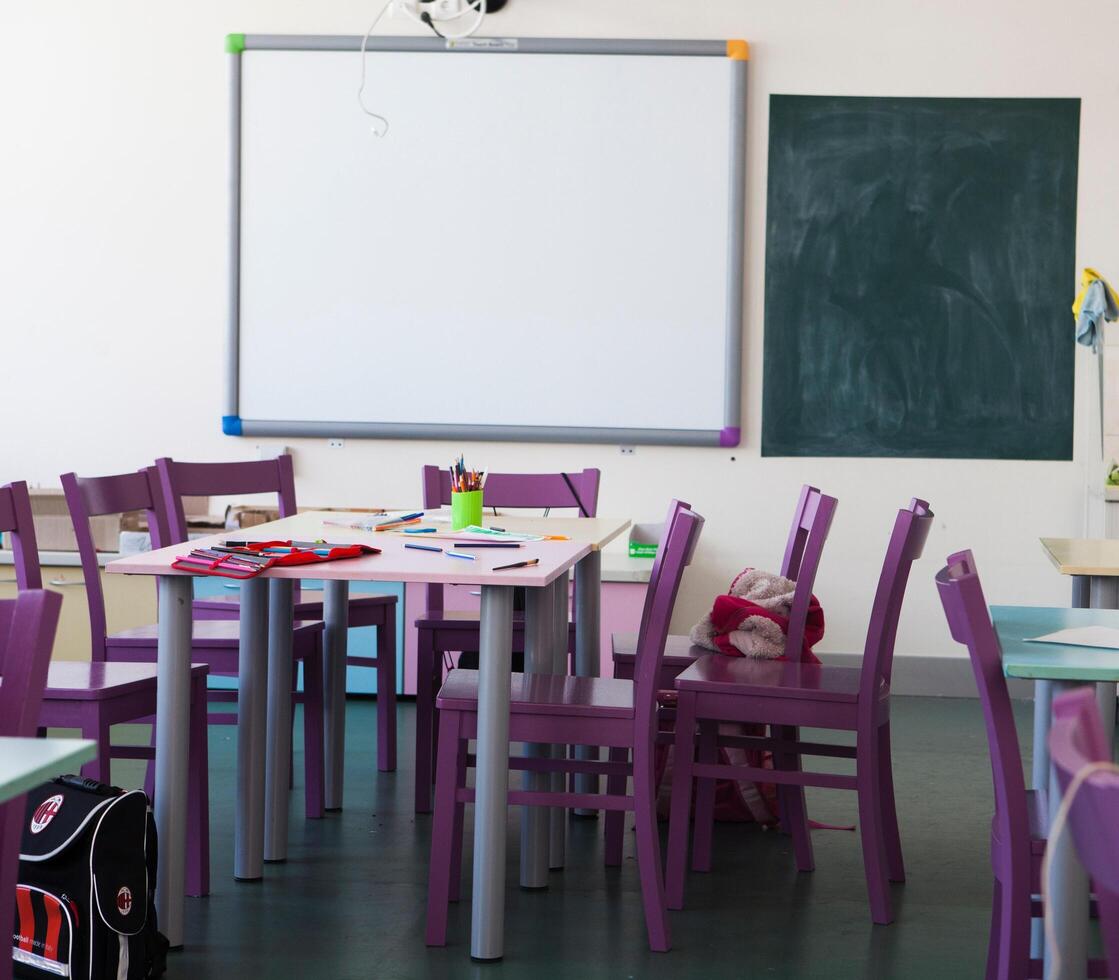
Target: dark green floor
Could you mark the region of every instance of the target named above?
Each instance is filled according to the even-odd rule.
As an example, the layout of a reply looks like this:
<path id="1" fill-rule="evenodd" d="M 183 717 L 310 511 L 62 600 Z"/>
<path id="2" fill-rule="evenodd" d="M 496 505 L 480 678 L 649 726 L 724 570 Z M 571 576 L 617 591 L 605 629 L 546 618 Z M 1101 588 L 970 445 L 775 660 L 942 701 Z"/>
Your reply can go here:
<path id="1" fill-rule="evenodd" d="M 719 825 L 714 873 L 689 876 L 688 910 L 670 914 L 675 949 L 667 955 L 648 952 L 631 832 L 622 869 L 603 869 L 600 821 L 573 821 L 569 829 L 567 870 L 554 873 L 547 892 L 520 892 L 515 859 L 509 862 L 505 960 L 480 966 L 469 961 L 469 902 L 452 907 L 449 946 L 427 950 L 423 934 L 430 818 L 412 814 L 412 704 L 401 706 L 401 766 L 396 774 L 377 774 L 374 763 L 375 703 L 352 700 L 348 711 L 345 811 L 313 823 L 302 819 L 301 774 L 292 801 L 289 861 L 267 867 L 263 883 L 235 884 L 231 877 L 235 729 L 210 729 L 213 894 L 186 902 L 186 950 L 172 955 L 169 974 L 173 978 L 425 978 L 706 978 L 981 977 L 991 888 L 986 841 L 992 804 L 988 759 L 979 703 L 974 700 L 895 698 L 894 705 L 895 770 L 908 882 L 893 889 L 898 919 L 889 927 L 872 927 L 866 901 L 857 834 L 815 830 L 816 872 L 799 875 L 793 868 L 788 838 L 750 826 Z M 854 793 L 815 791 L 808 795 L 813 818 L 829 823 L 854 823 Z M 1029 746 L 1029 704 L 1018 705 L 1021 743 Z M 510 855 L 517 855 L 517 810 L 510 814 Z M 469 859 L 464 870 L 464 895 L 469 895 Z"/>

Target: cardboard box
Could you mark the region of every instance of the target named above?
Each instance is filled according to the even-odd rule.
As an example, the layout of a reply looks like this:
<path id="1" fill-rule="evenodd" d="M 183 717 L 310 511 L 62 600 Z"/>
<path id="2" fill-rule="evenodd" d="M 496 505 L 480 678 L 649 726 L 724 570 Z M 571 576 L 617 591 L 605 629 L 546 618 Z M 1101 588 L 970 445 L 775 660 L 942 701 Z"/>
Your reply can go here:
<path id="1" fill-rule="evenodd" d="M 61 488 L 36 488 L 30 490 L 31 508 L 38 549 L 42 551 L 78 551 L 77 540 Z M 121 522 L 121 515 L 107 515 L 91 518 L 90 523 L 94 545 L 98 551 L 117 552 Z"/>
<path id="2" fill-rule="evenodd" d="M 227 508 L 223 525 L 227 529 L 244 529 L 280 519 L 278 508 L 245 505 L 232 505 Z"/>
<path id="3" fill-rule="evenodd" d="M 212 533 L 224 528 L 224 515 L 210 513 L 210 497 L 183 497 L 183 504 L 188 529 L 208 533 Z M 121 530 L 128 532 L 145 532 L 149 531 L 146 510 L 127 512 L 121 516 Z"/>

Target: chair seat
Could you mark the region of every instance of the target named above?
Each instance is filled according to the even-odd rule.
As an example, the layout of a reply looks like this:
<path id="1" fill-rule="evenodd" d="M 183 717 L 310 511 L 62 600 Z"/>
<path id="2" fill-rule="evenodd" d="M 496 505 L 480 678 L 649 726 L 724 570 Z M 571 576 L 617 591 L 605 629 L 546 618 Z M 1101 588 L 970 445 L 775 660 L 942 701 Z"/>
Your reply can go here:
<path id="1" fill-rule="evenodd" d="M 324 613 L 324 600 L 322 591 L 300 590 L 300 601 L 295 604 L 295 617 L 304 620 L 322 620 Z M 238 592 L 216 596 L 212 596 L 193 600 L 193 610 L 232 614 L 239 606 L 240 597 Z M 356 610 L 377 608 L 391 605 L 396 602 L 397 596 L 390 594 L 362 594 L 349 596 L 350 615 Z"/>
<path id="2" fill-rule="evenodd" d="M 685 669 L 698 659 L 712 652 L 709 649 L 691 644 L 690 637 L 683 635 L 668 635 L 666 642 L 662 667 Z M 638 634 L 634 633 L 618 633 L 611 636 L 613 662 L 620 663 L 635 663 Z"/>
<path id="3" fill-rule="evenodd" d="M 627 680 L 570 676 L 512 673 L 510 677 L 511 712 L 573 716 L 632 718 L 634 712 L 633 699 L 634 683 Z M 478 695 L 478 670 L 456 669 L 450 672 L 437 697 L 437 705 L 442 710 L 476 711 Z"/>
<path id="4" fill-rule="evenodd" d="M 156 687 L 157 669 L 155 664 L 139 662 L 95 662 L 59 661 L 50 663 L 44 696 L 45 700 L 101 700 Z M 192 677 L 204 676 L 209 672 L 206 664 L 191 664 Z"/>
<path id="5" fill-rule="evenodd" d="M 239 622 L 235 619 L 228 620 L 195 620 L 192 625 L 192 647 L 196 649 L 208 647 L 220 648 L 237 647 L 239 643 Z M 158 636 L 158 626 L 153 624 L 124 630 L 107 635 L 107 645 L 113 647 L 150 647 L 156 644 Z M 323 623 L 319 621 L 300 621 L 295 624 L 295 632 L 301 634 L 317 633 L 323 631 Z"/>
<path id="6" fill-rule="evenodd" d="M 480 622 L 480 613 L 476 610 L 438 610 L 424 613 L 414 621 L 416 628 L 424 629 L 463 630 L 471 629 L 478 630 Z M 513 628 L 515 632 L 522 632 L 524 628 L 524 611 L 516 611 L 513 616 Z M 569 620 L 569 632 L 575 632 L 575 620 Z"/>
<path id="7" fill-rule="evenodd" d="M 857 702 L 862 673 L 860 668 L 729 656 L 709 653 L 697 660 L 675 679 L 677 690 L 749 696 L 767 696 L 808 700 L 853 703 Z M 878 697 L 884 700 L 889 694 L 888 684 L 881 682 Z"/>

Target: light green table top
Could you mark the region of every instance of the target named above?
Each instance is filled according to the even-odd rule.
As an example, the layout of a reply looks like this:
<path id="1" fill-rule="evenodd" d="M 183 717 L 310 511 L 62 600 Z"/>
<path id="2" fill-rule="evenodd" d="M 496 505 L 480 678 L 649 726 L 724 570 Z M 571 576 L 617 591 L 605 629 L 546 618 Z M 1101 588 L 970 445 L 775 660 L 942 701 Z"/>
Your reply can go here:
<path id="1" fill-rule="evenodd" d="M 1119 629 L 1119 610 L 1017 606 L 992 606 L 990 612 L 1002 646 L 1004 673 L 1010 677 L 1034 679 L 1097 682 L 1119 682 L 1119 649 L 1114 650 L 1073 645 L 1030 643 L 1024 640 L 1063 629 L 1086 626 L 1104 626 Z"/>
<path id="2" fill-rule="evenodd" d="M 83 763 L 94 758 L 96 753 L 96 743 L 91 740 L 55 738 L 22 738 L 2 737 L 0 741 L 0 804 L 24 793 L 48 779 L 74 770 Z"/>

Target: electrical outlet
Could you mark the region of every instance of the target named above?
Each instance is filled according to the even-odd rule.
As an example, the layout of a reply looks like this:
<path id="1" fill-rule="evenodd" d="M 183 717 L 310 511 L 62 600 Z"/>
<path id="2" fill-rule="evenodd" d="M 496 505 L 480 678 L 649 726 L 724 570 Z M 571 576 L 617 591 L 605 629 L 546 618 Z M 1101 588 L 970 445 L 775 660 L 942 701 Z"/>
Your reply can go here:
<path id="1" fill-rule="evenodd" d="M 335 449 L 340 449 L 344 448 L 344 440 L 339 438 L 333 438 L 328 440 L 328 448 Z"/>
<path id="2" fill-rule="evenodd" d="M 627 456 L 631 456 L 635 454 L 635 447 L 631 446 L 620 446 L 620 454 Z"/>

